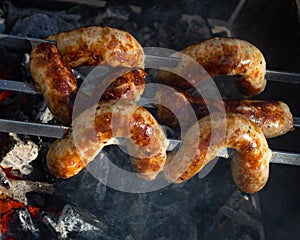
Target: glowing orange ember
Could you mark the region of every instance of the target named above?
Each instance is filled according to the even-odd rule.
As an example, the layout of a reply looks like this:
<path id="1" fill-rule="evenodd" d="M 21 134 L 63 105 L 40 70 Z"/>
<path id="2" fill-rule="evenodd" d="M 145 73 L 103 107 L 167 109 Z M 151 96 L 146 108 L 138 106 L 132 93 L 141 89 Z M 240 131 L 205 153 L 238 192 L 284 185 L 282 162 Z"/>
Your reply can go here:
<path id="1" fill-rule="evenodd" d="M 9 97 L 12 93 L 13 92 L 7 91 L 2 91 L 0 94 L 0 103 L 1 105 L 3 101 Z"/>
<path id="2" fill-rule="evenodd" d="M 41 210 L 37 207 L 29 206 L 27 208 L 31 214 L 35 219 L 38 219 L 39 215 L 39 210 Z"/>
<path id="3" fill-rule="evenodd" d="M 27 206 L 27 208 L 23 203 L 19 202 L 7 197 L 8 196 L 0 196 L 0 230 L 4 235 L 7 231 L 7 229 L 9 225 L 10 216 L 13 214 L 15 210 L 25 207 L 28 209 L 32 216 L 37 219 L 38 217 L 39 208 L 31 206 Z"/>
<path id="4" fill-rule="evenodd" d="M 7 228 L 9 224 L 9 219 L 14 210 L 21 208 L 25 206 L 24 204 L 13 200 L 12 199 L 5 196 L 3 197 L 5 198 L 0 199 L 0 228 L 1 232 L 5 234 L 7 232 Z"/>
<path id="5" fill-rule="evenodd" d="M 8 62 L 3 60 L 1 60 L 0 65 L 0 79 L 9 79 L 11 74 L 17 67 L 19 63 Z M 14 92 L 8 91 L 1 91 L 0 94 L 0 105 Z"/>
<path id="6" fill-rule="evenodd" d="M 19 180 L 20 178 L 11 174 L 12 168 L 5 168 L 0 166 L 0 169 L 4 172 L 6 177 L 10 180 Z M 1 105 L 1 100 L 0 103 Z"/>

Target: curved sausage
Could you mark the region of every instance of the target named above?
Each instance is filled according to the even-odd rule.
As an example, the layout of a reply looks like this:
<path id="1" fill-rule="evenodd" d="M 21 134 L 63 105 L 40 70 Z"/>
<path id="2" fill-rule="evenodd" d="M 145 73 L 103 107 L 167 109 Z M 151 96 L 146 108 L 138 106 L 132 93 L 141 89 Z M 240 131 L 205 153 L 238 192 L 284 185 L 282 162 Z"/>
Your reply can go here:
<path id="1" fill-rule="evenodd" d="M 141 173 L 142 177 L 149 180 L 154 179 L 157 174 L 162 170 L 166 159 L 166 150 L 168 143 L 163 130 L 154 117 L 144 108 L 132 101 L 124 100 L 112 100 L 108 101 L 100 101 L 94 114 L 92 108 L 87 109 L 74 120 L 73 126 L 76 131 L 70 132 L 69 135 L 62 139 L 57 139 L 51 146 L 47 155 L 47 162 L 50 172 L 56 176 L 62 178 L 70 178 L 78 173 L 90 162 L 91 162 L 104 146 L 116 143 L 116 139 L 121 137 L 127 139 L 126 144 L 130 152 L 135 154 L 131 159 L 132 165 L 137 172 Z M 94 116 L 91 118 L 86 116 Z"/>
<path id="2" fill-rule="evenodd" d="M 182 50 L 181 53 L 185 54 L 193 59 L 203 67 L 208 72 L 206 73 L 190 73 L 194 74 L 193 79 L 193 84 L 197 85 L 206 78 L 207 78 L 207 73 L 212 76 L 224 74 L 227 75 L 240 75 L 240 78 L 236 80 L 236 84 L 240 91 L 246 96 L 253 96 L 263 91 L 266 85 L 265 75 L 266 71 L 266 63 L 263 55 L 258 48 L 246 41 L 238 39 L 226 38 L 215 38 L 194 44 Z M 167 71 L 160 70 L 158 77 L 159 82 L 169 85 L 184 89 L 193 87 L 193 85 L 180 77 Z M 192 71 L 189 67 L 189 65 L 183 61 L 177 66 L 181 77 L 185 71 Z"/>
<path id="3" fill-rule="evenodd" d="M 132 35 L 125 31 L 110 27 L 94 26 L 80 28 L 50 36 L 46 39 L 56 41 L 58 49 L 69 64 L 73 68 L 84 65 L 95 66 L 103 63 L 113 67 L 120 66 L 125 67 L 144 68 L 144 54 L 143 49 L 136 39 Z"/>
<path id="4" fill-rule="evenodd" d="M 72 112 L 73 104 L 75 97 L 77 93 L 77 82 L 75 78 L 69 65 L 61 55 L 55 45 L 47 43 L 43 43 L 37 46 L 31 53 L 30 58 L 30 68 L 31 74 L 34 80 L 40 88 L 48 107 L 58 121 L 70 126 L 72 119 Z"/>
<path id="5" fill-rule="evenodd" d="M 133 70 L 129 72 L 128 72 L 114 80 L 106 89 L 101 97 L 102 100 L 116 99 L 125 98 L 129 100 L 135 100 L 142 95 L 143 91 L 144 91 L 145 85 L 146 72 L 142 69 L 137 69 L 139 70 Z"/>
<path id="6" fill-rule="evenodd" d="M 71 67 L 78 67 L 84 65 L 112 64 L 110 66 L 132 67 L 137 68 L 115 79 L 105 91 L 101 99 L 115 99 L 123 97 L 133 100 L 137 99 L 143 92 L 145 85 L 145 80 L 146 74 L 144 70 L 139 68 L 143 63 L 143 52 L 142 48 L 132 36 L 125 32 L 120 30 L 107 27 L 91 27 L 87 28 L 77 29 L 68 32 L 48 37 L 57 41 L 57 48 L 55 45 L 48 43 L 39 44 L 31 53 L 30 58 L 30 69 L 33 79 L 40 87 L 46 101 L 47 105 L 57 120 L 66 125 L 70 125 L 72 120 L 72 112 L 74 101 L 77 91 L 77 84 L 72 72 Z M 76 48 L 80 47 L 80 51 Z"/>
<path id="7" fill-rule="evenodd" d="M 216 157 L 221 148 L 232 148 L 236 150 L 236 154 L 232 159 L 232 172 L 233 178 L 238 188 L 245 192 L 250 193 L 256 192 L 263 188 L 267 181 L 269 170 L 269 164 L 272 154 L 269 148 L 266 140 L 260 128 L 255 124 L 244 118 L 242 115 L 230 113 L 226 115 L 218 113 L 214 113 L 201 119 L 188 130 L 183 139 L 183 144 L 176 155 L 172 159 L 168 159 L 168 163 L 165 168 L 165 174 L 166 178 L 179 183 L 183 182 L 189 179 L 199 172 L 207 163 Z M 212 125 L 214 125 L 214 130 L 218 132 L 213 140 L 213 144 L 209 145 L 212 134 Z M 200 132 L 194 129 L 200 127 Z"/>
<path id="8" fill-rule="evenodd" d="M 275 137 L 280 136 L 290 131 L 294 130 L 293 117 L 287 104 L 281 101 L 274 101 L 252 100 L 242 100 L 238 101 L 225 101 L 225 106 L 226 112 L 240 113 L 245 117 L 251 121 L 257 124 L 262 130 L 266 138 L 271 138 Z"/>
<path id="9" fill-rule="evenodd" d="M 156 98 L 158 102 L 164 103 L 168 106 L 172 106 L 171 110 L 162 105 L 158 105 L 157 114 L 160 121 L 172 128 L 181 128 L 186 129 L 193 124 L 188 116 L 181 122 L 181 126 L 172 111 L 185 117 L 184 111 L 186 111 L 186 101 L 182 101 L 186 99 L 190 103 L 198 119 L 199 119 L 213 112 L 223 112 L 223 111 L 242 114 L 247 119 L 257 124 L 262 130 L 266 138 L 276 137 L 284 134 L 294 129 L 293 117 L 288 106 L 284 102 L 280 101 L 249 100 L 228 100 L 208 99 L 204 99 L 201 97 L 188 95 L 187 93 L 181 91 L 167 92 L 164 90 L 159 90 L 156 94 Z M 180 98 L 184 99 L 179 101 Z M 177 97 L 174 97 L 175 93 Z"/>

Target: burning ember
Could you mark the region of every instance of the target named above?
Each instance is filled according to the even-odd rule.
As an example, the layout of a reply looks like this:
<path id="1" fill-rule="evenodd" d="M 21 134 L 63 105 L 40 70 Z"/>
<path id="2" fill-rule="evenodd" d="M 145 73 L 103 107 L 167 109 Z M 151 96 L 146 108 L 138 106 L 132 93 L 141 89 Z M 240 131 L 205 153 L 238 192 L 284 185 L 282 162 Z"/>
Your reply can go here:
<path id="1" fill-rule="evenodd" d="M 220 161 L 205 178 L 195 177 L 184 184 L 170 185 L 163 189 L 154 192 L 134 194 L 114 190 L 104 184 L 109 178 L 111 170 L 105 163 L 101 166 L 104 172 L 103 181 L 99 182 L 86 169 L 70 179 L 57 179 L 48 172 L 45 158 L 53 139 L 38 137 L 31 137 L 9 133 L 0 133 L 0 234 L 3 239 L 112 239 L 225 239 L 265 239 L 265 230 L 269 226 L 263 226 L 263 210 L 260 206 L 260 194 L 255 194 L 250 196 L 237 190 L 232 180 L 229 161 Z M 221 8 L 210 12 L 214 1 L 183 1 L 179 7 L 166 1 L 153 5 L 137 6 L 129 3 L 93 1 L 86 1 L 86 4 L 77 4 L 84 1 L 69 1 L 65 0 L 44 5 L 36 1 L 32 1 L 32 7 L 18 5 L 16 1 L 3 1 L 0 10 L 0 32 L 12 35 L 43 38 L 56 33 L 80 27 L 95 25 L 111 26 L 128 31 L 138 40 L 143 47 L 161 47 L 179 50 L 193 43 L 216 36 L 228 36 L 234 34 L 234 20 L 241 11 L 245 1 L 230 1 L 227 13 Z M 30 95 L 1 91 L 0 96 L 0 118 L 54 124 L 58 124 L 49 111 L 41 95 Z M 28 67 L 28 54 L 17 48 L 0 46 L 0 79 L 10 79 L 33 83 Z M 101 152 L 119 167 L 131 171 L 129 156 L 116 146 L 108 146 Z M 148 80 L 152 81 L 156 73 L 152 70 L 148 70 Z M 234 95 L 230 90 L 224 92 L 225 97 Z M 84 73 L 85 69 L 79 69 L 77 73 Z M 223 16 L 221 20 L 215 16 Z"/>

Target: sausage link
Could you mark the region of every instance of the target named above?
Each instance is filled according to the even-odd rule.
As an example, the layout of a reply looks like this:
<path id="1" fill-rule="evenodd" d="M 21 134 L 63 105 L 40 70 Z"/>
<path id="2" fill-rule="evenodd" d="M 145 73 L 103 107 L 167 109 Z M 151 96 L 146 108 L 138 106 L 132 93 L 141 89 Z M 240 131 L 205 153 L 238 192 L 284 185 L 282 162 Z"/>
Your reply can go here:
<path id="1" fill-rule="evenodd" d="M 199 84 L 202 81 L 207 78 L 207 74 L 211 76 L 219 75 L 223 74 L 228 75 L 241 75 L 236 81 L 236 84 L 239 90 L 246 96 L 252 96 L 262 92 L 266 85 L 265 75 L 266 71 L 266 63 L 263 55 L 258 48 L 246 41 L 238 39 L 226 38 L 215 38 L 194 44 L 182 50 L 181 53 L 185 54 L 193 59 L 203 67 L 208 73 L 204 73 L 193 73 L 188 64 L 183 60 L 178 66 L 178 72 L 181 73 L 180 76 L 185 76 L 184 72 L 189 71 L 193 74 L 193 82 L 194 86 Z M 169 85 L 184 89 L 193 87 L 193 85 L 177 75 L 170 73 L 171 72 L 161 70 L 158 77 L 160 82 Z"/>
<path id="2" fill-rule="evenodd" d="M 75 78 L 69 65 L 61 55 L 55 45 L 47 43 L 43 43 L 37 46 L 31 53 L 30 58 L 30 69 L 32 76 L 34 80 L 39 86 L 42 92 L 47 105 L 57 120 L 67 125 L 70 125 L 72 120 L 72 115 L 73 102 L 75 98 L 77 91 L 77 82 Z"/>
<path id="3" fill-rule="evenodd" d="M 44 43 L 40 44 L 31 52 L 30 59 L 30 69 L 33 79 L 40 87 L 46 101 L 47 105 L 57 120 L 66 125 L 70 125 L 72 120 L 72 110 L 77 91 L 77 83 L 70 67 L 78 67 L 84 65 L 95 65 L 103 63 L 112 64 L 112 66 L 133 67 L 138 69 L 130 71 L 114 80 L 105 91 L 101 99 L 112 99 L 125 98 L 135 100 L 142 94 L 145 86 L 145 80 L 146 74 L 144 70 L 139 68 L 142 64 L 143 53 L 141 47 L 132 36 L 123 31 L 106 27 L 91 27 L 89 28 L 77 29 L 49 37 L 49 39 L 56 40 L 58 48 L 54 44 Z M 112 45 L 114 40 L 115 42 L 115 48 L 105 50 L 104 48 Z M 81 44 L 81 52 L 75 52 L 78 46 L 75 44 Z M 102 60 L 94 57 L 98 54 L 103 54 Z M 101 34 L 95 37 L 92 43 L 92 34 Z M 102 43 L 109 40 L 109 46 Z M 136 54 L 130 63 L 129 58 Z M 91 56 L 93 56 L 94 61 L 90 60 Z M 79 34 L 87 34 L 82 36 Z"/>
<path id="4" fill-rule="evenodd" d="M 183 182 L 189 179 L 199 172 L 206 164 L 216 157 L 221 148 L 232 148 L 236 150 L 236 154 L 232 159 L 232 170 L 233 178 L 238 188 L 244 192 L 251 193 L 261 190 L 266 183 L 268 178 L 269 168 L 269 164 L 272 154 L 269 148 L 266 140 L 260 128 L 255 124 L 246 119 L 240 114 L 230 113 L 226 115 L 219 113 L 214 113 L 201 119 L 188 130 L 183 139 L 183 144 L 177 154 L 173 155 L 173 159 L 168 159 L 168 163 L 165 168 L 165 174 L 166 178 L 179 183 Z M 215 137 L 212 141 L 212 131 L 216 131 Z M 194 131 L 199 127 L 201 131 Z M 212 124 L 215 128 L 212 130 Z M 210 140 L 213 143 L 210 145 Z M 226 122 L 224 124 L 224 118 Z"/>
<path id="5" fill-rule="evenodd" d="M 116 99 L 125 98 L 129 100 L 136 100 L 143 92 L 145 87 L 145 83 L 146 73 L 143 69 L 139 69 L 137 70 L 133 70 L 119 77 L 112 82 L 106 89 L 101 97 L 101 100 L 105 100 Z"/>
<path id="6" fill-rule="evenodd" d="M 294 130 L 293 117 L 287 104 L 281 101 L 274 101 L 252 100 L 242 100 L 238 101 L 225 101 L 225 106 L 226 112 L 239 113 L 245 117 L 258 125 L 262 130 L 266 138 L 271 138 L 283 135 L 290 131 Z"/>
<path id="7" fill-rule="evenodd" d="M 132 35 L 125 31 L 110 27 L 94 26 L 80 28 L 50 36 L 46 39 L 56 41 L 58 49 L 72 68 L 84 65 L 95 66 L 103 63 L 113 67 L 120 66 L 125 67 L 144 68 L 144 54 L 143 49 L 136 39 Z"/>
<path id="8" fill-rule="evenodd" d="M 89 108 L 77 117 L 73 123 L 73 126 L 76 131 L 70 132 L 69 135 L 62 139 L 57 139 L 51 146 L 47 155 L 47 162 L 50 172 L 54 175 L 61 178 L 70 178 L 78 173 L 90 162 L 91 162 L 104 146 L 115 143 L 116 138 L 123 138 L 127 139 L 126 144 L 131 153 L 138 154 L 131 157 L 132 164 L 135 170 L 140 173 L 142 177 L 149 180 L 154 179 L 157 174 L 162 170 L 166 159 L 166 150 L 168 143 L 163 130 L 154 117 L 144 108 L 132 101 L 122 100 L 112 100 L 99 102 L 96 113 L 93 113 L 93 108 Z M 86 116 L 93 116 L 91 119 Z"/>
<path id="9" fill-rule="evenodd" d="M 293 122 L 293 117 L 288 106 L 284 102 L 280 101 L 247 100 L 228 100 L 208 99 L 204 99 L 201 97 L 191 96 L 184 92 L 177 91 L 170 92 L 172 91 L 159 90 L 156 94 L 157 101 L 163 103 L 167 106 L 172 106 L 171 110 L 162 105 L 158 105 L 157 114 L 160 121 L 172 128 L 180 129 L 178 128 L 186 129 L 193 124 L 190 117 L 184 113 L 186 110 L 186 99 L 193 109 L 198 119 L 199 119 L 213 112 L 221 112 L 225 110 L 228 113 L 239 113 L 249 120 L 257 124 L 262 130 L 266 138 L 276 137 L 284 134 L 294 129 Z M 173 112 L 185 117 L 181 122 L 181 127 Z"/>

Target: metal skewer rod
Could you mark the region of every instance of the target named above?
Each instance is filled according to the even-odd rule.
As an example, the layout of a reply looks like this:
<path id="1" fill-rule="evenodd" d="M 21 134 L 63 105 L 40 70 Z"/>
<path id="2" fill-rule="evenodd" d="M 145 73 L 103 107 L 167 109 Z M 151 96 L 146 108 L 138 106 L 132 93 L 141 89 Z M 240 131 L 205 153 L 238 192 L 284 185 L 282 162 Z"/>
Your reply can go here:
<path id="1" fill-rule="evenodd" d="M 37 87 L 35 87 L 35 85 L 28 83 L 14 81 L 10 80 L 6 80 L 0 79 L 0 90 L 4 90 L 18 92 L 29 94 L 41 94 L 41 93 Z M 300 119 L 299 117 L 295 117 L 293 118 L 294 122 L 294 127 L 300 127 Z M 143 101 L 143 98 L 141 98 L 140 102 L 150 102 L 148 101 Z M 152 108 L 153 108 L 153 104 L 148 105 Z M 144 106 L 147 107 L 147 104 Z"/>
<path id="2" fill-rule="evenodd" d="M 42 39 L 26 37 L 17 36 L 4 34 L 0 34 L 0 45 L 9 46 L 24 49 L 30 51 L 40 43 L 47 43 L 56 44 L 56 42 L 54 41 Z M 280 71 L 276 70 L 267 70 L 265 78 L 270 81 L 273 81 L 287 83 L 300 84 L 300 73 Z M 171 67 L 175 67 L 181 60 L 180 58 L 164 56 L 145 55 L 145 62 L 151 62 L 155 61 L 159 65 Z"/>
<path id="3" fill-rule="evenodd" d="M 31 135 L 54 138 L 60 138 L 71 128 L 64 126 L 59 126 L 46 124 L 26 122 L 10 120 L 0 119 L 0 132 L 12 132 L 20 134 Z M 272 163 L 286 164 L 300 166 L 300 153 L 294 153 L 281 151 L 273 150 L 273 156 L 271 160 Z M 177 139 L 169 139 L 169 145 L 167 149 L 169 151 L 173 151 L 178 145 L 182 143 L 182 141 Z M 232 151 L 226 151 L 226 149 L 222 149 L 218 155 L 219 157 L 228 158 L 232 156 Z"/>

